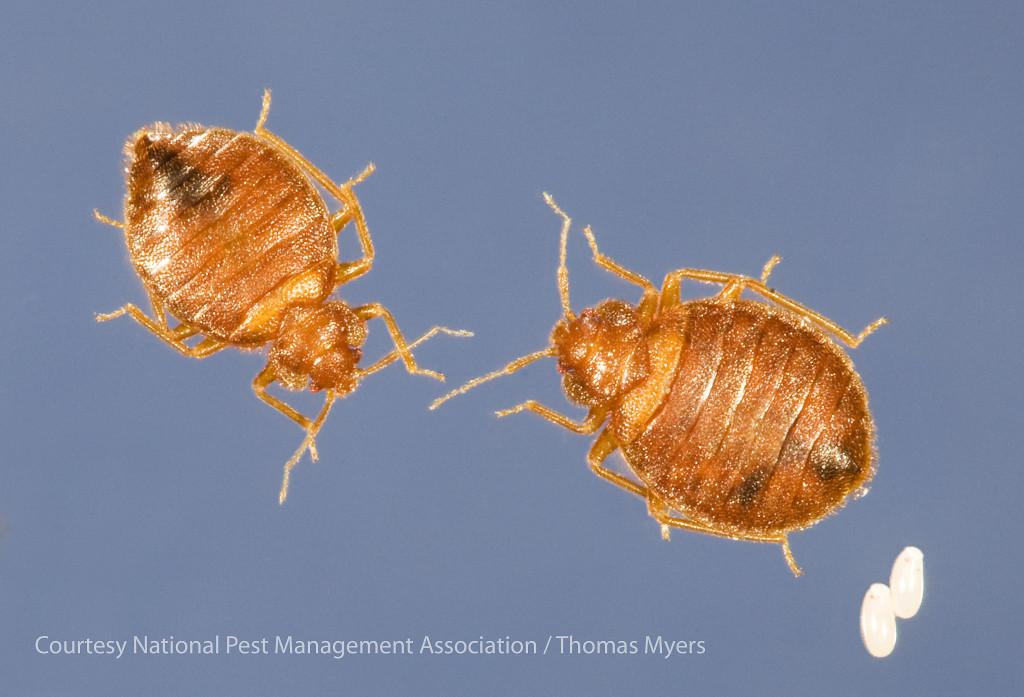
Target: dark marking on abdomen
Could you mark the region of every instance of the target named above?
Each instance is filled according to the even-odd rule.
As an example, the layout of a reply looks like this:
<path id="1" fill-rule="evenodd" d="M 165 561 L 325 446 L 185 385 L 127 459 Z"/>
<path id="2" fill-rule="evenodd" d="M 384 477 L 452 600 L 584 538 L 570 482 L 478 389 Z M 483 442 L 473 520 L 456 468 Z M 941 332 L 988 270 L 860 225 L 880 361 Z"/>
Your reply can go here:
<path id="1" fill-rule="evenodd" d="M 860 468 L 849 457 L 845 452 L 837 448 L 830 448 L 831 452 L 829 456 L 821 457 L 824 453 L 820 451 L 812 454 L 810 461 L 813 468 L 819 479 L 826 482 L 842 476 L 848 476 L 856 473 Z"/>
<path id="2" fill-rule="evenodd" d="M 756 469 L 742 481 L 742 483 L 729 495 L 729 501 L 737 503 L 744 507 L 748 507 L 753 504 L 770 479 L 774 468 L 763 466 Z"/>
<path id="3" fill-rule="evenodd" d="M 227 195 L 231 187 L 230 177 L 225 173 L 210 176 L 202 165 L 208 159 L 199 153 L 195 153 L 197 162 L 190 162 L 191 158 L 184 154 L 189 147 L 176 147 L 176 143 L 157 142 L 152 145 L 150 149 L 155 159 L 159 159 L 162 163 L 157 170 L 156 188 L 163 191 L 170 201 L 174 202 L 179 215 L 184 218 L 188 218 L 190 213 L 201 214 L 204 208 L 209 208 L 211 203 Z"/>

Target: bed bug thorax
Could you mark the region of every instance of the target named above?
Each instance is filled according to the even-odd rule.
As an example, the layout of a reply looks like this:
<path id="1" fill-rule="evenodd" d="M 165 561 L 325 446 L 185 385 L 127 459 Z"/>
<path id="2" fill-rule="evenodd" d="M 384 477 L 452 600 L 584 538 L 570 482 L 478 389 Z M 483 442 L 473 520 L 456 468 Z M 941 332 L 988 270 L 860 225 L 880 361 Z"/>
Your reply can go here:
<path id="1" fill-rule="evenodd" d="M 431 409 L 491 379 L 510 374 L 542 358 L 555 357 L 567 399 L 590 410 L 580 422 L 531 400 L 496 413 L 501 417 L 527 410 L 581 435 L 601 431 L 587 459 L 597 475 L 644 499 L 666 538 L 672 527 L 728 538 L 780 544 L 793 574 L 801 574 L 788 545 L 788 532 L 810 526 L 839 507 L 848 495 L 861 488 L 873 475 L 873 425 L 862 384 L 848 357 L 830 337 L 854 347 L 886 320 L 880 318 L 855 337 L 826 318 L 768 287 L 766 282 L 779 257 L 770 258 L 759 279 L 699 269 L 681 269 L 668 274 L 661 289 L 601 253 L 590 226 L 583 229 L 597 265 L 642 288 L 639 304 L 609 299 L 576 315 L 571 308 L 566 260 L 570 219 L 546 193 L 546 203 L 563 219 L 557 279 L 563 315 L 553 329 L 548 346 L 471 381 L 432 402 Z M 679 297 L 682 279 L 722 285 L 722 291 L 711 299 L 684 301 Z M 636 477 L 627 477 L 603 466 L 603 460 L 619 449 Z M 740 298 L 744 290 L 759 294 L 765 303 Z"/>
<path id="2" fill-rule="evenodd" d="M 271 100 L 268 89 L 254 133 L 189 124 L 174 127 L 160 122 L 139 130 L 126 141 L 124 223 L 96 213 L 97 219 L 123 229 L 130 256 L 154 309 L 151 317 L 132 304 L 96 318 L 102 322 L 127 314 L 175 349 L 189 357 L 204 358 L 228 346 L 253 351 L 269 344 L 267 365 L 252 382 L 258 397 L 300 425 L 307 435 L 286 466 L 278 500 L 285 502 L 290 472 L 307 449 L 316 461 L 315 439 L 335 399 L 351 393 L 363 378 L 401 359 L 409 372 L 443 380 L 442 374 L 418 367 L 411 350 L 439 332 L 466 337 L 469 333 L 436 326 L 414 342 L 407 343 L 388 309 L 377 303 L 354 306 L 330 295 L 340 286 L 369 272 L 376 254 L 355 188 L 375 170 L 372 163 L 360 174 L 339 186 L 265 126 Z M 396 348 L 366 368 L 359 367 L 369 319 L 383 318 Z M 291 390 L 325 391 L 324 405 L 315 418 L 308 418 L 266 390 L 274 381 Z M 345 227 L 354 227 L 363 255 L 354 261 L 339 262 L 337 236 Z M 331 214 L 317 186 L 342 206 Z M 185 341 L 199 335 L 203 339 L 191 345 Z M 170 327 L 168 314 L 181 323 Z"/>

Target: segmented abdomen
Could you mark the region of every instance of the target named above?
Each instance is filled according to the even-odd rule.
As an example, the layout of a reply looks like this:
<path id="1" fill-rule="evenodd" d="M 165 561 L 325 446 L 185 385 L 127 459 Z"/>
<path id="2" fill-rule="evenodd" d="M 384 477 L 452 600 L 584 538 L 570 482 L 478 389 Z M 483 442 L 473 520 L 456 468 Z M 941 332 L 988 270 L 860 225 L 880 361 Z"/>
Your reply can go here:
<path id="1" fill-rule="evenodd" d="M 326 208 L 317 191 L 291 161 L 254 135 L 222 129 L 187 128 L 175 131 L 159 126 L 139 132 L 126 146 L 128 191 L 125 204 L 126 236 L 133 262 L 150 292 L 176 317 L 214 337 L 228 339 L 242 326 L 248 311 L 276 287 L 306 270 L 329 266 L 331 279 L 338 249 Z M 330 292 L 329 278 L 321 292 Z"/>
<path id="2" fill-rule="evenodd" d="M 731 302 L 699 301 L 685 303 L 674 311 L 685 313 L 685 343 L 669 393 L 639 438 L 621 447 L 631 467 L 658 496 L 693 518 L 739 532 L 767 533 L 805 527 L 836 508 L 871 476 L 873 427 L 863 386 L 849 359 L 827 336 L 784 309 L 758 302 L 740 300 Z"/>

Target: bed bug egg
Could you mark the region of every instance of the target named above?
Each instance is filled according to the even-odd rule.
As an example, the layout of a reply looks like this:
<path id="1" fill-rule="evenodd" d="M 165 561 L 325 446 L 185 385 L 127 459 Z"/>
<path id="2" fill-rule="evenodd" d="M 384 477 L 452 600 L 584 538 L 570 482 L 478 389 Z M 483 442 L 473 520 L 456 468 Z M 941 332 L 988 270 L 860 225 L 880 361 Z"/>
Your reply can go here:
<path id="1" fill-rule="evenodd" d="M 563 316 L 554 327 L 547 347 L 520 358 L 437 399 L 432 408 L 493 378 L 511 374 L 544 357 L 556 358 L 567 400 L 588 409 L 586 417 L 578 421 L 532 400 L 498 412 L 498 417 L 529 411 L 576 433 L 598 435 L 587 458 L 594 474 L 643 499 L 666 539 L 671 527 L 744 541 L 779 544 L 792 573 L 801 575 L 790 549 L 787 534 L 810 526 L 834 512 L 865 485 L 874 472 L 874 427 L 863 384 L 850 359 L 834 339 L 854 348 L 886 320 L 880 318 L 855 336 L 830 320 L 766 285 L 779 257 L 771 257 L 758 278 L 699 269 L 679 269 L 666 275 L 661 288 L 601 253 L 591 228 L 582 229 L 598 266 L 639 287 L 643 294 L 638 304 L 608 299 L 577 314 L 571 309 L 566 252 L 571 220 L 546 193 L 547 203 L 562 220 L 557 278 Z M 683 301 L 679 287 L 684 280 L 721 285 L 721 291 L 711 298 Z M 618 450 L 634 475 L 629 478 L 604 466 L 605 459 Z M 760 297 L 757 301 L 740 297 L 746 290 Z"/>
<path id="2" fill-rule="evenodd" d="M 873 657 L 882 658 L 889 656 L 892 652 L 897 641 L 896 617 L 893 610 L 891 593 L 889 587 L 881 583 L 875 583 L 870 586 L 865 595 L 861 606 L 860 625 L 862 639 L 867 650 Z"/>
<path id="3" fill-rule="evenodd" d="M 891 591 L 893 609 L 896 616 L 903 619 L 911 618 L 916 615 L 922 603 L 924 590 L 923 555 L 921 550 L 913 546 L 908 546 L 899 554 L 894 563 L 891 573 L 889 587 Z"/>
<path id="4" fill-rule="evenodd" d="M 375 250 L 355 188 L 375 170 L 373 165 L 343 184 L 337 184 L 285 141 L 264 127 L 271 106 L 268 89 L 254 133 L 186 124 L 175 127 L 160 122 L 139 130 L 124 144 L 126 189 L 123 223 L 94 212 L 99 220 L 122 229 L 133 265 L 154 308 L 150 316 L 131 303 L 96 318 L 104 322 L 126 314 L 180 353 L 200 360 L 228 347 L 257 351 L 269 345 L 267 364 L 251 384 L 257 397 L 299 425 L 306 433 L 301 445 L 285 465 L 279 501 L 287 497 L 290 472 L 306 450 L 317 460 L 315 439 L 335 399 L 351 393 L 363 378 L 399 360 L 410 373 L 443 379 L 440 373 L 419 368 L 411 350 L 437 333 L 469 337 L 470 333 L 436 326 L 412 343 L 406 342 L 389 310 L 377 302 L 353 307 L 331 294 L 339 287 L 367 273 L 373 265 Z M 307 417 L 266 390 L 275 381 L 286 389 L 324 391 L 324 403 L 317 417 Z M 382 319 L 396 348 L 367 367 L 359 367 L 369 319 Z M 353 227 L 363 254 L 359 259 L 339 262 L 337 235 Z M 341 205 L 331 214 L 320 190 Z M 179 322 L 175 327 L 168 322 L 168 314 Z"/>

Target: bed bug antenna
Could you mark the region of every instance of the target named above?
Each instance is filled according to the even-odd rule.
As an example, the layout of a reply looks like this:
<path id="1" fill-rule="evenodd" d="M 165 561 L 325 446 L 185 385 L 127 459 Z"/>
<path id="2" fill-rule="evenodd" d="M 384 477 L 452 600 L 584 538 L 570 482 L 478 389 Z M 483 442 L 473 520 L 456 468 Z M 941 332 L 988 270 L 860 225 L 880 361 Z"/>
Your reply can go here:
<path id="1" fill-rule="evenodd" d="M 567 264 L 567 240 L 571 225 L 571 219 L 558 205 L 549 193 L 543 191 L 543 197 L 548 206 L 564 220 L 560 234 L 559 263 L 557 274 L 557 282 L 564 316 L 569 322 L 575 318 L 571 308 L 569 293 L 569 284 Z"/>
<path id="2" fill-rule="evenodd" d="M 553 346 L 523 356 L 514 360 L 502 368 L 473 379 L 461 386 L 436 399 L 430 404 L 429 409 L 434 410 L 453 397 L 463 394 L 484 383 L 496 378 L 509 375 L 542 358 L 556 356 L 556 350 Z"/>
<path id="3" fill-rule="evenodd" d="M 509 375 L 542 358 L 557 356 L 557 349 L 554 344 L 516 359 L 499 369 L 473 379 L 461 386 L 436 399 L 430 404 L 429 409 L 434 410 L 453 397 L 463 394 L 479 385 L 496 378 Z M 567 242 L 572 220 L 559 206 L 549 193 L 543 191 L 543 197 L 547 205 L 564 221 L 560 232 L 559 261 L 557 276 L 557 284 L 564 317 L 570 322 L 576 318 L 572 311 L 570 301 L 567 262 Z"/>

